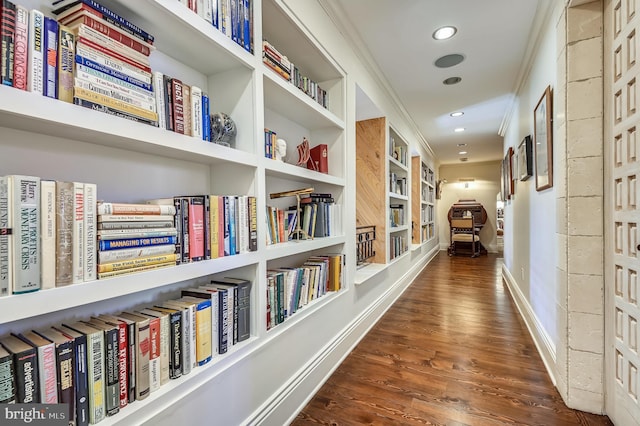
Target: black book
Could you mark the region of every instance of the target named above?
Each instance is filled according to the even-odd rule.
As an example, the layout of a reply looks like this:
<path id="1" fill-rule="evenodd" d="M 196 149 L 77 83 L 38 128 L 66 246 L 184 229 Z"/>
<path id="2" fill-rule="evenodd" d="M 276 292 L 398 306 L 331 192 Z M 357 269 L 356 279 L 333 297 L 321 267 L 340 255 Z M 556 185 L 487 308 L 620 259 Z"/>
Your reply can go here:
<path id="1" fill-rule="evenodd" d="M 250 337 L 250 324 L 251 320 L 250 307 L 251 282 L 245 279 L 228 277 L 216 278 L 210 282 L 216 286 L 223 285 L 229 288 L 234 288 L 234 314 L 235 318 L 234 325 L 234 337 L 237 342 L 242 342 Z"/>
<path id="2" fill-rule="evenodd" d="M 89 395 L 87 347 L 87 337 L 83 334 L 61 325 L 52 329 L 59 333 L 64 337 L 71 340 L 72 344 L 71 346 L 74 358 L 74 368 L 73 372 L 75 393 L 75 402 L 76 426 L 85 426 L 89 424 Z"/>
<path id="3" fill-rule="evenodd" d="M 0 344 L 12 355 L 15 375 L 16 393 L 16 403 L 40 403 L 40 397 L 38 377 L 37 349 L 13 335 L 0 339 Z"/>
<path id="4" fill-rule="evenodd" d="M 0 347 L 0 404 L 9 403 L 15 403 L 16 395 L 16 391 L 14 375 L 13 359 L 12 355 L 1 346 Z"/>
<path id="5" fill-rule="evenodd" d="M 170 347 L 169 356 L 169 378 L 173 380 L 182 376 L 182 335 L 183 331 L 182 322 L 182 311 L 171 308 L 159 306 L 154 306 L 150 309 L 156 310 L 163 313 L 167 313 L 169 316 L 170 331 L 169 332 Z"/>

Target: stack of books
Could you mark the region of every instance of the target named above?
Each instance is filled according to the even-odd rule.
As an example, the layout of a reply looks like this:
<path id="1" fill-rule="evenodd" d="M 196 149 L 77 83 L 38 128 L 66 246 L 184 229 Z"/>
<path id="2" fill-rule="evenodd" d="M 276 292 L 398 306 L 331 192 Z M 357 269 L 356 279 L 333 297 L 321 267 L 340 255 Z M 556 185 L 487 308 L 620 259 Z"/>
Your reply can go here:
<path id="1" fill-rule="evenodd" d="M 124 203 L 111 203 L 99 202 L 97 206 L 98 238 L 98 262 L 97 271 L 98 278 L 107 278 L 119 275 L 176 265 L 179 256 L 176 252 L 177 231 L 174 223 L 176 210 L 173 205 L 132 204 Z"/>
<path id="2" fill-rule="evenodd" d="M 292 64 L 286 56 L 281 54 L 276 48 L 264 39 L 263 44 L 263 48 L 262 57 L 264 64 L 273 70 L 286 80 L 291 82 L 291 68 Z"/>
<path id="3" fill-rule="evenodd" d="M 60 0 L 53 2 L 53 14 L 57 15 L 60 42 L 58 78 L 60 81 L 58 98 L 89 108 L 158 127 L 158 119 L 153 88 L 149 56 L 153 48 L 154 37 L 104 6 L 92 0 Z"/>

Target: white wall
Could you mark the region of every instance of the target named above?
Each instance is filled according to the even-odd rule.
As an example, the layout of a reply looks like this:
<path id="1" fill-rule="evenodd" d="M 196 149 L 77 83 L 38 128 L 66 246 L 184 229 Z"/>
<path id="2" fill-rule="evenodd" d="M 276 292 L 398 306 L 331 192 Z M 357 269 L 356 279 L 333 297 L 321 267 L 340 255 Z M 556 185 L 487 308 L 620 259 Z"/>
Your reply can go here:
<path id="1" fill-rule="evenodd" d="M 482 204 L 487 213 L 487 220 L 480 233 L 480 239 L 484 247 L 490 252 L 497 252 L 496 200 L 501 188 L 501 161 L 490 162 L 448 165 L 441 165 L 439 169 L 439 179 L 446 179 L 447 183 L 443 185 L 442 194 L 437 209 L 440 220 L 438 228 L 440 236 L 440 248 L 445 249 L 450 243 L 450 230 L 447 215 L 451 205 L 462 199 L 473 199 Z M 460 182 L 461 178 L 473 178 L 474 182 L 468 182 L 468 188 L 465 188 L 465 182 Z"/>
<path id="2" fill-rule="evenodd" d="M 505 267 L 510 273 L 524 297 L 535 317 L 555 347 L 558 341 L 556 330 L 557 315 L 555 307 L 558 284 L 555 267 L 558 254 L 556 238 L 556 193 L 557 181 L 553 187 L 540 192 L 535 189 L 535 176 L 525 181 L 517 181 L 513 199 L 505 203 L 505 216 L 504 249 Z M 545 22 L 530 71 L 517 94 L 516 105 L 505 132 L 504 141 L 504 151 L 511 147 L 515 150 L 526 135 L 533 135 L 533 111 L 548 84 L 553 89 L 556 85 L 556 60 L 557 56 L 556 23 L 563 6 L 563 2 L 557 2 L 552 17 Z M 554 167 L 564 167 L 564 164 L 554 163 Z"/>

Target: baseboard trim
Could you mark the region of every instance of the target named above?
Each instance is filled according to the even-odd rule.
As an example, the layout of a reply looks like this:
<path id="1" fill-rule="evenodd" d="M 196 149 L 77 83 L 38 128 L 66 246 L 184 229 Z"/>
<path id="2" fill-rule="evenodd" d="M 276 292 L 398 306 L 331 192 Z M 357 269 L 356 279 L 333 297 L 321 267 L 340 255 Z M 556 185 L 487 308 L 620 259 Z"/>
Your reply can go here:
<path id="1" fill-rule="evenodd" d="M 271 416 L 278 417 L 276 413 L 280 407 L 286 405 L 286 400 L 294 395 L 300 388 L 312 388 L 312 392 L 305 391 L 307 395 L 299 406 L 290 416 L 286 424 L 290 424 L 352 350 L 395 302 L 435 256 L 440 251 L 437 245 L 426 254 L 423 262 L 418 262 L 403 275 L 359 315 L 337 334 L 334 339 L 329 342 L 304 366 L 267 401 L 242 423 L 247 425 L 274 424 L 270 420 Z"/>
<path id="2" fill-rule="evenodd" d="M 547 371 L 555 387 L 557 387 L 556 374 L 556 354 L 555 345 L 537 317 L 531 306 L 517 284 L 515 279 L 504 264 L 502 266 L 502 277 L 505 282 L 519 312 L 524 321 L 544 364 Z"/>

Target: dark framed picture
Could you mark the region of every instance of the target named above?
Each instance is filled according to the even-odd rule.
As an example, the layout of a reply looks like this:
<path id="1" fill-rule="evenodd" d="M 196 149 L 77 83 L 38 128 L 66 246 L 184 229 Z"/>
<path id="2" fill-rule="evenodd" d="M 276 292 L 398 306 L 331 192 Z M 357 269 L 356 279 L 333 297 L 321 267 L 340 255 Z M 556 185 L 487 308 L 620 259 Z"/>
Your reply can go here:
<path id="1" fill-rule="evenodd" d="M 540 191 L 553 187 L 553 152 L 552 129 L 552 90 L 548 85 L 534 110 L 534 142 L 535 168 L 536 190 Z"/>
<path id="2" fill-rule="evenodd" d="M 507 152 L 503 160 L 502 165 L 503 191 L 502 189 L 503 197 L 502 197 L 504 201 L 511 199 L 511 198 L 514 193 L 513 166 L 513 157 L 514 151 L 512 147 L 509 147 Z"/>
<path id="3" fill-rule="evenodd" d="M 523 140 L 518 147 L 518 152 L 517 156 L 518 160 L 518 177 L 521 181 L 525 181 L 530 178 L 533 174 L 533 156 L 532 149 L 533 151 L 532 139 L 531 135 L 527 135 Z"/>

